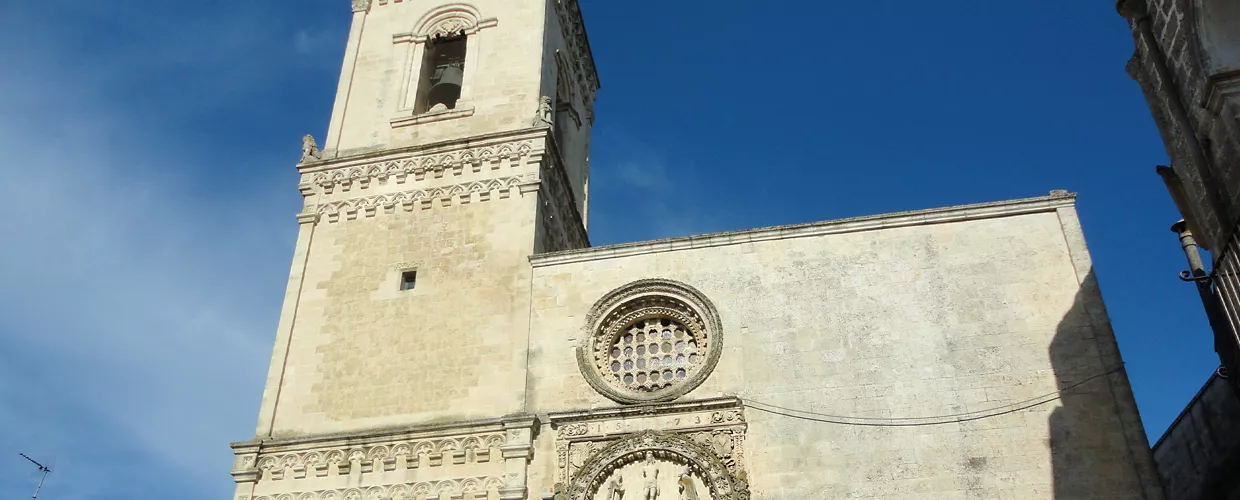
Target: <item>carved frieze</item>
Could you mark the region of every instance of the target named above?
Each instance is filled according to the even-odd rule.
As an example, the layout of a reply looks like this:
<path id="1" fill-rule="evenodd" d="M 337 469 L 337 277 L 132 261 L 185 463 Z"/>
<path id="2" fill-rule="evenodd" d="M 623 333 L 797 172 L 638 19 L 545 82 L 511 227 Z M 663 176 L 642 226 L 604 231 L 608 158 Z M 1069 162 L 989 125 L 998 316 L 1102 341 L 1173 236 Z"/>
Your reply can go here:
<path id="1" fill-rule="evenodd" d="M 313 211 L 324 215 L 327 222 L 336 222 L 342 219 L 349 220 L 361 217 L 375 217 L 379 212 L 392 213 L 398 210 L 408 211 L 433 208 L 437 201 L 440 206 L 449 206 L 453 204 L 467 204 L 473 201 L 486 202 L 495 197 L 505 199 L 510 196 L 514 188 L 519 189 L 523 186 L 535 186 L 538 182 L 537 174 L 527 173 L 520 175 L 490 179 L 432 188 L 418 189 L 356 198 L 319 204 L 313 207 Z"/>
<path id="2" fill-rule="evenodd" d="M 441 466 L 447 464 L 486 463 L 492 460 L 492 449 L 498 450 L 505 442 L 503 433 L 492 433 L 468 436 L 418 440 L 364 447 L 339 448 L 268 454 L 258 460 L 257 467 L 261 474 L 261 479 L 278 481 L 292 478 L 321 477 L 338 474 L 346 475 L 355 469 L 365 473 L 380 470 L 412 469 Z"/>
<path id="3" fill-rule="evenodd" d="M 523 160 L 534 150 L 533 141 L 524 140 L 431 154 L 411 154 L 406 156 L 390 157 L 373 162 L 343 166 L 326 170 L 307 173 L 303 177 L 302 184 L 321 194 L 331 194 L 338 188 L 346 192 L 355 187 L 366 189 L 374 182 L 383 183 L 391 181 L 401 185 L 410 178 L 420 182 L 429 174 L 434 178 L 442 178 L 447 172 L 457 177 L 467 170 L 476 174 L 484 169 L 499 170 L 505 165 L 512 167 L 523 165 Z"/>
<path id="4" fill-rule="evenodd" d="M 335 489 L 287 494 L 256 496 L 253 500 L 417 500 L 440 499 L 446 494 L 448 498 L 470 500 L 487 498 L 489 492 L 498 491 L 503 485 L 503 480 L 497 477 L 484 476 L 465 478 L 415 482 L 358 488 Z"/>

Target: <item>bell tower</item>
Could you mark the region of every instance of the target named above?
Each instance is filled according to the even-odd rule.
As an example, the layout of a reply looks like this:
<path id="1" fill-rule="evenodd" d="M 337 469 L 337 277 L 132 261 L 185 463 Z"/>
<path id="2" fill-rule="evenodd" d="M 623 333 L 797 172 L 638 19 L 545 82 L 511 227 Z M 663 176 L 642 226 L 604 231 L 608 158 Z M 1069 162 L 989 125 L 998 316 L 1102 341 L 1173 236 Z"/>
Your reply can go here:
<path id="1" fill-rule="evenodd" d="M 388 498 L 422 498 L 419 494 L 482 498 L 525 498 L 525 471 L 532 444 L 533 417 L 526 415 L 531 254 L 588 247 L 586 228 L 592 107 L 599 84 L 577 0 L 473 0 L 459 3 L 416 0 L 353 0 L 351 27 L 328 131 L 321 144 L 307 135 L 298 168 L 304 203 L 290 272 L 254 439 L 233 444 L 238 499 L 282 498 L 307 492 L 369 495 L 377 490 Z"/>

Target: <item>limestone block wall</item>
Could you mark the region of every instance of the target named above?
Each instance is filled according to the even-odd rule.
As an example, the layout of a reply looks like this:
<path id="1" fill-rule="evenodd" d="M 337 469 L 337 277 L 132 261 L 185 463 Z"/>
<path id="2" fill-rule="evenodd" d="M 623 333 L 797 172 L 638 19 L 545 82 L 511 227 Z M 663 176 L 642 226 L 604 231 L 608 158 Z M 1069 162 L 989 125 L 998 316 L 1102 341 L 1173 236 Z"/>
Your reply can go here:
<path id="1" fill-rule="evenodd" d="M 546 4 L 542 1 L 472 0 L 468 3 L 371 0 L 367 2 L 353 2 L 356 7 L 328 136 L 323 147 L 332 154 L 349 155 L 357 152 L 409 146 L 528 127 L 536 113 L 540 93 L 543 53 L 543 34 Z M 430 16 L 448 11 L 470 12 L 464 27 L 474 23 L 479 30 L 469 36 L 465 73 L 465 87 L 458 109 L 473 108 L 469 113 L 453 113 L 425 122 L 414 121 L 413 104 L 407 97 L 416 90 L 421 53 L 415 40 L 426 33 L 418 33 Z M 393 125 L 393 120 L 406 120 Z"/>
<path id="2" fill-rule="evenodd" d="M 544 166 L 545 131 L 535 130 L 513 135 L 336 162 L 303 164 L 301 188 L 306 200 L 298 242 L 258 424 L 257 436 L 290 437 L 502 416 L 522 409 L 525 332 L 528 328 L 529 255 L 534 251 L 540 188 L 539 173 Z M 401 290 L 402 272 L 416 270 L 416 287 Z"/>
<path id="3" fill-rule="evenodd" d="M 1235 473 L 1240 464 L 1240 399 L 1226 381 L 1215 373 L 1208 380 L 1199 392 L 1153 447 L 1153 454 L 1169 500 L 1185 500 L 1207 498 L 1240 498 L 1240 477 Z"/>
<path id="4" fill-rule="evenodd" d="M 533 257 L 527 412 L 538 414 L 618 407 L 587 384 L 574 357 L 590 307 L 608 292 L 641 278 L 666 278 L 693 286 L 715 304 L 722 324 L 724 350 L 712 374 L 680 402 L 733 395 L 745 400 L 822 413 L 874 419 L 962 414 L 1029 400 L 1084 381 L 1063 399 L 1018 412 L 970 422 L 903 427 L 847 425 L 792 418 L 747 407 L 746 468 L 753 498 L 1161 498 L 1135 405 L 1122 372 L 1111 372 L 1121 364 L 1069 195 L 1011 202 L 598 248 Z M 550 485 L 556 465 L 550 438 L 541 437 L 530 475 Z"/>

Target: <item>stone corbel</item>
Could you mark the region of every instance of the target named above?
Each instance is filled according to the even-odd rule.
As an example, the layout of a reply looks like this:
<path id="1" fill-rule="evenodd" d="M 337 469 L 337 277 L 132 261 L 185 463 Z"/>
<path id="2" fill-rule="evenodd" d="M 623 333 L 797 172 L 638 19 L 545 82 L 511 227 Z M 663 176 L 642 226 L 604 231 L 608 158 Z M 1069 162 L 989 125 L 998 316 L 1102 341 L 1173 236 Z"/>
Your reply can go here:
<path id="1" fill-rule="evenodd" d="M 299 224 L 316 224 L 320 219 L 320 213 L 304 212 L 297 214 L 297 220 Z"/>

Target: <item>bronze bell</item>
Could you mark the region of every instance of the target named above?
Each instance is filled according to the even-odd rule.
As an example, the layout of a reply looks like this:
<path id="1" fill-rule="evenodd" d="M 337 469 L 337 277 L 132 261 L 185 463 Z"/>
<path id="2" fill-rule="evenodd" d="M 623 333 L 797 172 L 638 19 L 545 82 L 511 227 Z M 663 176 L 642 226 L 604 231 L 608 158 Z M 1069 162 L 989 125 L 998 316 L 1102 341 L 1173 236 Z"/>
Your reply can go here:
<path id="1" fill-rule="evenodd" d="M 448 109 L 453 109 L 460 96 L 463 77 L 463 72 L 459 66 L 455 65 L 449 65 L 442 69 L 438 80 L 431 88 L 428 93 L 427 98 L 428 107 L 433 108 L 442 103 Z"/>

